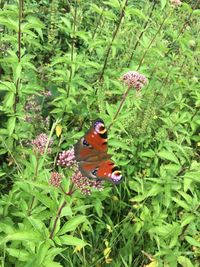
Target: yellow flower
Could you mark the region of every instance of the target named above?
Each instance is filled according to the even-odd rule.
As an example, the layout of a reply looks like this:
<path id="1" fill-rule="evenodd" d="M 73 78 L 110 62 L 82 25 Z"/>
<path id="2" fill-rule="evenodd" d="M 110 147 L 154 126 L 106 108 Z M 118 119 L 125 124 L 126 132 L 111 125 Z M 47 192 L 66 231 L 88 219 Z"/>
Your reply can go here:
<path id="1" fill-rule="evenodd" d="M 144 266 L 147 267 L 158 267 L 158 262 L 155 260 L 154 260 L 149 264 Z"/>
<path id="2" fill-rule="evenodd" d="M 59 123 L 56 127 L 56 133 L 57 137 L 61 137 L 60 136 L 62 132 L 62 127 Z"/>
<path id="3" fill-rule="evenodd" d="M 77 245 L 74 250 L 73 253 L 80 252 L 82 248 L 82 246 L 78 245 Z"/>
<path id="4" fill-rule="evenodd" d="M 106 228 L 107 228 L 109 233 L 113 232 L 112 231 L 112 229 L 110 225 L 106 224 Z"/>
<path id="5" fill-rule="evenodd" d="M 106 239 L 105 242 L 105 244 L 106 248 L 105 248 L 103 253 L 104 253 L 105 262 L 108 264 L 112 262 L 112 258 L 109 257 L 109 256 L 111 252 L 111 247 L 109 247 L 109 243 Z"/>

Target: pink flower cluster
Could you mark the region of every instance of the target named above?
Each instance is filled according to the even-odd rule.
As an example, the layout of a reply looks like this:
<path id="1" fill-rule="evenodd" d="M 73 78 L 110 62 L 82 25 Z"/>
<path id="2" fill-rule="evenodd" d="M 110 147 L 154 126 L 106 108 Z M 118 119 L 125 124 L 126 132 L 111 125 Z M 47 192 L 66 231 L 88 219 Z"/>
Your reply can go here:
<path id="1" fill-rule="evenodd" d="M 183 3 L 179 0 L 170 0 L 171 4 L 174 6 L 179 6 Z"/>
<path id="2" fill-rule="evenodd" d="M 35 95 L 32 95 L 28 97 L 25 105 L 25 109 L 27 112 L 31 112 L 38 113 L 40 110 L 41 112 L 41 107 L 37 100 Z"/>
<path id="3" fill-rule="evenodd" d="M 71 180 L 73 184 L 74 184 L 76 188 L 80 189 L 81 193 L 85 195 L 89 195 L 91 194 L 91 190 L 92 188 L 96 189 L 100 191 L 103 190 L 103 181 L 93 179 L 93 180 L 83 176 L 79 170 L 77 169 L 78 165 L 76 161 L 75 155 L 74 148 L 69 149 L 69 150 L 61 152 L 57 161 L 57 165 L 61 166 L 62 167 L 70 167 L 75 166 L 75 172 L 72 177 Z"/>
<path id="4" fill-rule="evenodd" d="M 80 171 L 76 171 L 74 175 L 73 175 L 71 179 L 73 184 L 78 188 L 79 188 L 82 194 L 86 195 L 90 195 L 91 193 L 91 188 L 98 189 L 96 190 L 102 191 L 103 189 L 103 181 L 99 180 L 92 180 L 86 177 L 83 177 Z"/>
<path id="5" fill-rule="evenodd" d="M 41 94 L 46 97 L 48 97 L 52 96 L 52 94 L 50 90 L 48 91 L 41 91 Z"/>
<path id="6" fill-rule="evenodd" d="M 44 154 L 48 141 L 48 136 L 45 134 L 43 133 L 39 135 L 35 138 L 37 139 L 32 140 L 32 142 L 31 143 L 34 149 L 35 150 L 41 154 L 41 155 Z M 49 141 L 48 147 L 47 149 L 47 153 L 51 153 L 51 147 L 53 143 L 53 139 L 51 138 Z"/>
<path id="7" fill-rule="evenodd" d="M 62 177 L 59 173 L 54 171 L 54 172 L 51 173 L 51 177 L 49 181 L 49 184 L 53 185 L 55 187 L 59 187 L 61 183 L 62 179 Z"/>
<path id="8" fill-rule="evenodd" d="M 76 164 L 75 156 L 74 152 L 74 148 L 70 149 L 66 151 L 64 151 L 60 153 L 59 152 L 59 157 L 57 161 L 57 165 L 61 166 L 62 167 L 70 167 L 75 164 Z"/>
<path id="9" fill-rule="evenodd" d="M 130 71 L 126 73 L 122 76 L 121 81 L 122 79 L 125 84 L 129 87 L 133 87 L 138 91 L 140 91 L 143 86 L 147 84 L 148 80 L 147 79 L 144 75 L 139 73 L 140 72 L 134 71 Z"/>

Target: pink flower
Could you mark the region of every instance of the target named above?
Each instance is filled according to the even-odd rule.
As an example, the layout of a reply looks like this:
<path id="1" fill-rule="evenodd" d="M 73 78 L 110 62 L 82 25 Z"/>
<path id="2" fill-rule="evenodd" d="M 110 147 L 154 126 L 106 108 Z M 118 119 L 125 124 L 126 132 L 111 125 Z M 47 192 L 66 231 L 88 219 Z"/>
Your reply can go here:
<path id="1" fill-rule="evenodd" d="M 35 138 L 37 139 L 32 140 L 32 142 L 31 142 L 34 149 L 34 150 L 38 151 L 41 155 L 44 154 L 48 141 L 48 136 L 45 134 L 43 133 L 39 135 Z M 51 147 L 53 143 L 53 139 L 51 138 L 49 141 L 48 147 L 47 149 L 47 153 L 51 153 L 51 148 L 49 147 Z"/>
<path id="2" fill-rule="evenodd" d="M 70 167 L 75 164 L 76 164 L 75 156 L 74 152 L 74 148 L 72 148 L 66 151 L 62 151 L 64 152 L 59 153 L 59 159 L 57 161 L 57 165 L 61 166 L 62 167 Z"/>
<path id="3" fill-rule="evenodd" d="M 121 80 L 123 80 L 124 84 L 128 86 L 129 87 L 133 87 L 138 91 L 140 91 L 143 86 L 147 84 L 148 80 L 147 79 L 144 75 L 139 73 L 140 72 L 134 71 L 130 71 L 126 73 L 122 76 Z"/>
<path id="4" fill-rule="evenodd" d="M 46 97 L 48 97 L 52 96 L 52 94 L 50 90 L 48 91 L 42 91 L 41 94 Z"/>
<path id="5" fill-rule="evenodd" d="M 59 173 L 54 171 L 54 172 L 51 173 L 51 177 L 49 181 L 49 184 L 53 185 L 55 187 L 59 187 L 61 183 L 62 179 L 62 177 Z"/>
<path id="6" fill-rule="evenodd" d="M 90 195 L 91 193 L 91 189 L 93 188 L 98 190 L 101 191 L 103 190 L 103 181 L 99 180 L 92 180 L 86 177 L 83 177 L 80 171 L 77 171 L 72 177 L 71 179 L 73 184 L 78 188 L 79 188 L 82 194 L 86 195 Z"/>
<path id="7" fill-rule="evenodd" d="M 179 0 L 170 0 L 171 4 L 174 6 L 179 6 L 183 3 Z"/>
<path id="8" fill-rule="evenodd" d="M 41 107 L 37 100 L 35 95 L 32 95 L 28 97 L 24 108 L 26 110 L 24 111 L 37 113 L 40 111 L 41 111 Z"/>

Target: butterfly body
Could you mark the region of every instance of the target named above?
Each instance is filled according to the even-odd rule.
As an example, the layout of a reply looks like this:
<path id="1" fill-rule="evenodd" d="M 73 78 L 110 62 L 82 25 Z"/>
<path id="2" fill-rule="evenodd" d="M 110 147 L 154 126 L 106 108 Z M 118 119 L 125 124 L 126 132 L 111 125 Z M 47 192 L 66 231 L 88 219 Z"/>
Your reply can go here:
<path id="1" fill-rule="evenodd" d="M 108 148 L 107 147 L 107 131 L 104 122 L 100 119 L 96 119 L 93 123 L 87 133 L 75 144 L 74 148 L 76 160 L 78 163 L 79 169 L 82 175 L 94 179 L 102 179 L 108 180 L 114 183 L 114 184 L 118 184 L 122 179 L 121 173 L 118 168 L 111 159 L 111 155 L 107 153 Z"/>

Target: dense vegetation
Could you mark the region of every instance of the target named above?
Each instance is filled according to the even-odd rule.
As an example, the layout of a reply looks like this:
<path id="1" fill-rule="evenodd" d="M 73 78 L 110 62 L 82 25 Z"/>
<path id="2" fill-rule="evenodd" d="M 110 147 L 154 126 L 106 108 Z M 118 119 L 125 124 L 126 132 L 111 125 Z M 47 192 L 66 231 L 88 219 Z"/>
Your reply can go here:
<path id="1" fill-rule="evenodd" d="M 1 192 L 0 205 L 0 247 L 2 267 L 20 266 L 27 267 L 109 266 L 118 267 L 125 266 L 172 267 L 179 266 L 188 267 L 199 266 L 200 258 L 200 136 L 200 102 L 198 57 L 199 53 L 199 1 L 137 0 L 82 1 L 48 0 L 36 1 L 12 0 L 8 1 L 2 0 L 0 15 L 0 101 L 0 165 Z M 67 167 L 63 164 L 57 164 L 60 152 L 69 150 L 87 130 L 95 118 L 102 118 L 109 129 L 108 136 L 109 153 L 122 171 L 124 179 L 119 186 L 106 182 L 103 190 L 92 189 L 91 193 L 81 190 L 72 190 L 74 167 Z M 123 75 L 131 71 L 149 80 L 140 87 L 123 82 Z"/>

